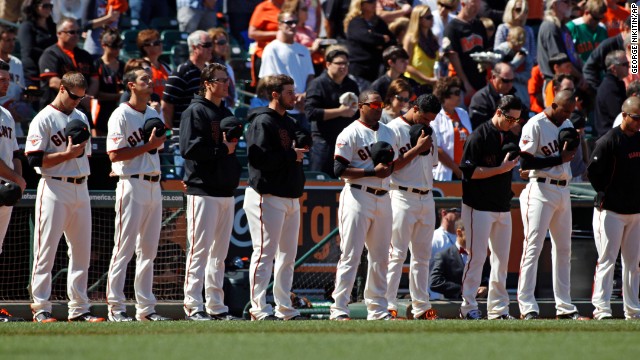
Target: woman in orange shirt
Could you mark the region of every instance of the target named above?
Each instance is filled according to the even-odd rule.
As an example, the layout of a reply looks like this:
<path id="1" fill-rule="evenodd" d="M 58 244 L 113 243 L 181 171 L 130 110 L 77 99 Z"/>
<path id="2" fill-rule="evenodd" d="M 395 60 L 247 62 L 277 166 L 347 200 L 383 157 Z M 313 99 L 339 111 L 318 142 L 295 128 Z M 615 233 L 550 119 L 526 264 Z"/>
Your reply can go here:
<path id="1" fill-rule="evenodd" d="M 159 32 L 154 29 L 147 29 L 139 32 L 137 38 L 137 45 L 143 58 L 148 61 L 151 65 L 153 85 L 153 91 L 161 98 L 168 78 L 171 71 L 169 65 L 160 61 L 159 58 L 163 50 Z"/>

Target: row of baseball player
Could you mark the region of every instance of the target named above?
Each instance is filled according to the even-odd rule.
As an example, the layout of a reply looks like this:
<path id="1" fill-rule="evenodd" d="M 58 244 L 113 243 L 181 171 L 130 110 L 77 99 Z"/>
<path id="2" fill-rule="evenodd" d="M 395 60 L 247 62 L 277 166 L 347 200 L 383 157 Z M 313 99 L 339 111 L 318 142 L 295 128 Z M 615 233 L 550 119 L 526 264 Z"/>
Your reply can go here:
<path id="1" fill-rule="evenodd" d="M 398 283 L 408 247 L 412 251 L 410 286 L 414 319 L 437 319 L 428 297 L 428 269 L 435 213 L 432 195 L 432 168 L 437 162 L 436 144 L 427 125 L 441 109 L 433 95 L 420 96 L 407 113 L 386 125 L 378 123 L 383 106 L 379 93 L 365 90 L 359 97 L 360 117 L 340 133 L 335 148 L 335 171 L 346 183 L 340 196 L 339 221 L 342 254 L 338 265 L 330 319 L 349 320 L 348 304 L 363 246 L 369 249 L 368 275 L 364 293 L 369 319 L 393 319 Z M 251 111 L 246 136 L 249 162 L 249 184 L 243 201 L 253 244 L 250 271 L 251 319 L 256 320 L 305 320 L 292 305 L 290 298 L 300 221 L 300 201 L 305 181 L 302 162 L 309 136 L 286 114 L 296 103 L 293 80 L 285 74 L 264 78 L 270 105 Z M 89 261 L 91 218 L 86 178 L 89 174 L 90 139 L 77 143 L 64 136 L 67 125 L 78 119 L 88 125 L 87 117 L 75 109 L 86 92 L 86 81 L 80 73 L 66 73 L 56 99 L 32 120 L 25 150 L 29 162 L 42 176 L 37 189 L 32 287 L 34 321 L 51 323 L 51 271 L 59 239 L 64 234 L 69 246 L 69 320 L 97 322 L 105 320 L 91 314 L 86 293 Z M 221 127 L 222 120 L 231 115 L 222 102 L 228 91 L 228 74 L 223 64 L 208 64 L 202 71 L 200 89 L 181 120 L 180 149 L 185 161 L 188 243 L 184 309 L 188 320 L 235 320 L 223 302 L 222 283 L 233 218 L 233 193 L 239 182 L 240 166 L 235 156 L 235 143 Z M 153 262 L 157 249 L 161 219 L 158 149 L 166 138 L 155 130 L 144 135 L 145 124 L 158 116 L 147 104 L 152 91 L 150 74 L 140 67 L 125 74 L 124 81 L 133 96 L 110 116 L 107 148 L 115 175 L 120 177 L 117 187 L 115 242 L 107 284 L 108 320 L 133 321 L 125 312 L 123 288 L 126 265 L 136 252 L 136 320 L 169 320 L 155 312 L 156 301 L 152 291 Z M 517 140 L 509 130 L 520 119 L 520 100 L 505 95 L 492 118 L 476 130 L 467 142 L 461 166 L 464 170 L 462 215 L 468 235 L 469 260 L 464 270 L 462 318 L 481 318 L 475 299 L 487 247 L 491 246 L 492 267 L 487 317 L 509 319 L 507 294 L 504 287 L 511 234 L 509 201 L 512 196 L 510 171 L 520 159 L 509 157 L 504 144 Z M 558 92 L 554 104 L 525 124 L 520 141 L 522 168 L 532 169 L 529 183 L 521 196 L 525 239 L 518 295 L 523 318 L 537 318 L 538 309 L 533 296 L 537 260 L 547 228 L 551 230 L 553 244 L 554 288 L 558 317 L 581 319 L 569 298 L 570 206 L 567 183 L 571 176 L 568 163 L 576 151 L 558 143 L 559 129 L 572 126 L 566 119 L 575 104 L 571 93 Z M 639 206 L 632 185 L 638 178 L 638 136 L 640 100 L 632 97 L 625 102 L 623 124 L 599 141 L 589 170 L 600 200 L 594 219 L 599 258 L 594 299 L 596 319 L 612 315 L 608 302 L 611 291 L 612 262 L 622 242 L 624 274 L 625 314 L 629 319 L 638 315 L 638 245 L 625 240 L 637 234 L 639 211 L 629 213 L 615 208 Z M 273 271 L 275 310 L 266 301 L 266 290 Z M 25 187 L 16 169 L 0 175 Z M 2 119 L 10 125 L 10 116 L 5 112 Z"/>

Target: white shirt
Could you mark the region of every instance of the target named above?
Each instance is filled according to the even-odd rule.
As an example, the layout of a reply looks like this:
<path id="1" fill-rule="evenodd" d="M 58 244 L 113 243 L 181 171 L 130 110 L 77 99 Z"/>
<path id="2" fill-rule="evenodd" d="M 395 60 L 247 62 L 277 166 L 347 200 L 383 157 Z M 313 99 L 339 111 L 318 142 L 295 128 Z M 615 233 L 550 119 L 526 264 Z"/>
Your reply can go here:
<path id="1" fill-rule="evenodd" d="M 423 156 L 418 154 L 411 162 L 401 169 L 392 173 L 391 178 L 391 184 L 397 186 L 401 186 L 423 190 L 429 190 L 433 188 L 433 177 L 432 170 L 437 161 L 437 141 L 434 137 L 433 142 L 433 146 L 428 155 Z M 411 126 L 403 117 L 397 117 L 386 125 L 396 134 L 396 141 L 395 148 L 397 148 L 400 154 L 404 154 L 412 148 L 410 141 L 410 135 L 409 133 Z"/>
<path id="2" fill-rule="evenodd" d="M 436 254 L 447 249 L 456 243 L 456 234 L 449 233 L 441 226 L 434 231 L 432 242 L 432 247 L 430 263 L 430 271 L 433 267 L 433 262 Z"/>
<path id="3" fill-rule="evenodd" d="M 565 120 L 559 127 L 549 120 L 543 111 L 533 117 L 524 125 L 519 145 L 522 152 L 528 153 L 536 157 L 541 158 L 552 156 L 559 156 L 562 149 L 559 148 L 558 137 L 559 131 L 564 128 L 574 127 L 569 120 Z M 571 171 L 570 162 L 566 162 L 555 166 L 541 169 L 531 170 L 529 176 L 533 178 L 539 177 L 550 178 L 558 180 L 570 180 L 572 176 Z"/>
<path id="4" fill-rule="evenodd" d="M 126 102 L 121 104 L 113 112 L 108 121 L 107 152 L 111 152 L 122 148 L 131 147 L 143 146 L 145 142 L 144 140 L 143 127 L 146 120 L 152 118 L 160 118 L 155 109 L 148 106 L 144 113 L 134 109 Z M 112 162 L 112 171 L 119 176 L 125 176 L 137 174 L 144 174 L 155 175 L 160 174 L 160 162 L 158 153 L 152 154 L 147 152 L 129 160 Z M 163 146 L 158 147 L 158 149 L 162 148 Z"/>
<path id="5" fill-rule="evenodd" d="M 10 56 L 9 64 L 10 68 L 9 72 L 10 76 L 10 83 L 6 95 L 0 98 L 0 105 L 4 105 L 9 101 L 17 101 L 21 99 L 22 92 L 25 87 L 24 75 L 22 62 L 17 58 L 11 55 Z"/>
<path id="6" fill-rule="evenodd" d="M 262 57 L 262 61 L 259 74 L 260 78 L 271 75 L 282 74 L 286 74 L 290 76 L 295 80 L 295 93 L 304 93 L 306 90 L 307 80 L 310 75 L 314 75 L 314 68 L 309 50 L 304 46 L 298 43 L 287 44 L 277 39 L 265 46 Z"/>
<path id="7" fill-rule="evenodd" d="M 452 121 L 446 114 L 445 110 L 443 108 L 431 123 L 438 146 L 452 159 L 454 159 L 454 126 Z M 439 161 L 437 165 L 433 170 L 433 176 L 435 181 L 451 181 L 453 173 L 454 172 Z M 468 113 L 464 109 L 456 107 L 455 110 L 460 120 L 460 125 L 467 129 L 470 135 L 473 132 L 472 127 Z"/>
<path id="8" fill-rule="evenodd" d="M 8 110 L 0 106 L 0 158 L 9 168 L 14 169 L 13 159 L 15 151 L 19 150 L 15 129 L 15 122 Z M 0 177 L 0 179 L 7 180 L 9 179 Z"/>
<path id="9" fill-rule="evenodd" d="M 371 158 L 370 149 L 373 144 L 379 141 L 384 141 L 392 145 L 394 152 L 394 161 L 397 157 L 398 151 L 394 132 L 385 125 L 380 123 L 377 131 L 367 126 L 360 121 L 354 121 L 339 134 L 336 141 L 335 158 L 340 157 L 353 167 L 368 170 L 374 170 L 374 165 Z M 390 190 L 390 176 L 382 179 L 374 176 L 369 176 L 357 179 L 344 179 L 345 183 L 350 184 L 357 184 L 378 189 Z"/>
<path id="10" fill-rule="evenodd" d="M 37 152 L 54 153 L 62 152 L 66 151 L 67 145 L 67 140 L 64 135 L 66 126 L 72 120 L 78 119 L 84 122 L 89 128 L 89 123 L 86 116 L 81 112 L 75 109 L 68 115 L 64 113 L 50 104 L 40 111 L 30 123 L 25 149 L 26 154 Z M 88 158 L 91 154 L 91 138 L 87 142 L 84 153 L 81 157 L 68 160 L 49 168 L 35 167 L 36 172 L 44 176 L 67 177 L 79 177 L 88 176 L 90 173 Z"/>

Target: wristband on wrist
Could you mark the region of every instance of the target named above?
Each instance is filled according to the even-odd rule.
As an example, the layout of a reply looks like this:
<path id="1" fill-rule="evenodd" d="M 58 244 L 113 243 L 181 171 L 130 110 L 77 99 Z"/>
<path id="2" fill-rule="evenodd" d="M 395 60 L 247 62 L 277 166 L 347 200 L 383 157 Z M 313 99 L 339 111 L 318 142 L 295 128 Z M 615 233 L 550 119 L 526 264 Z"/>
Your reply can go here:
<path id="1" fill-rule="evenodd" d="M 370 177 L 375 176 L 375 170 L 373 169 L 369 170 L 365 170 L 364 172 L 364 176 L 366 177 Z"/>

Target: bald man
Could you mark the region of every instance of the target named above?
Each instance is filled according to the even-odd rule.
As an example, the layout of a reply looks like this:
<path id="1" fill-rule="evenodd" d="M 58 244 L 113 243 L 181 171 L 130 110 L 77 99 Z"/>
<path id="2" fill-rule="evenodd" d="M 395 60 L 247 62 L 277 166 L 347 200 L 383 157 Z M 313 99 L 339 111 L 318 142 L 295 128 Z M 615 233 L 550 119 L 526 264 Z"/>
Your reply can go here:
<path id="1" fill-rule="evenodd" d="M 574 127 L 568 118 L 575 107 L 575 99 L 572 91 L 563 90 L 557 93 L 552 104 L 530 119 L 523 127 L 520 142 L 522 170 L 529 170 L 529 182 L 520 195 L 520 205 L 524 229 L 524 241 L 517 295 L 522 319 L 530 320 L 539 318 L 539 308 L 534 295 L 538 261 L 547 231 L 551 234 L 552 248 L 553 288 L 556 307 L 556 319 L 584 320 L 588 319 L 579 315 L 576 307 L 571 303 L 570 288 L 571 231 L 572 222 L 570 192 L 568 186 L 571 176 L 570 162 L 578 149 L 569 150 L 566 145 L 561 149 L 558 142 L 558 137 L 560 129 Z"/>
<path id="2" fill-rule="evenodd" d="M 592 298 L 592 302 L 595 308 L 593 314 L 596 320 L 612 319 L 612 311 L 610 303 L 613 284 L 613 273 L 618 252 L 621 253 L 622 263 L 624 315 L 627 320 L 640 318 L 640 302 L 638 297 L 640 278 L 638 267 L 640 259 L 640 190 L 637 186 L 640 181 L 640 110 L 640 98 L 632 96 L 624 101 L 622 107 L 623 119 L 621 125 L 613 128 L 597 141 L 588 168 L 588 178 L 597 193 L 593 218 L 594 237 L 598 255 Z"/>

